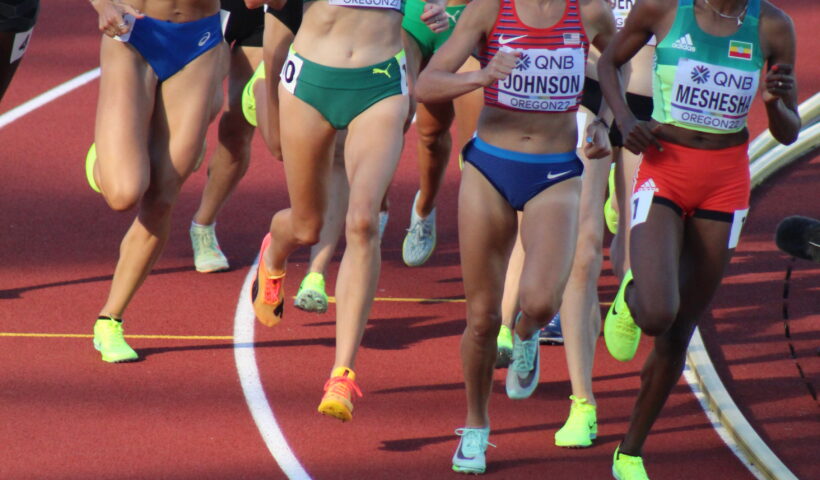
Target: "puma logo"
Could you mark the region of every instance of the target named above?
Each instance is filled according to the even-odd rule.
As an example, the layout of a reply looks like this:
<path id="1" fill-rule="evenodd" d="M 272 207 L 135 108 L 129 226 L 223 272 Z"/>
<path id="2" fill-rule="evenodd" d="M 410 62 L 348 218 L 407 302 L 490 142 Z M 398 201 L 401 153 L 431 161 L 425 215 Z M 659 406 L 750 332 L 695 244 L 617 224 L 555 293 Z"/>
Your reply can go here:
<path id="1" fill-rule="evenodd" d="M 388 64 L 386 68 L 382 69 L 376 67 L 372 68 L 372 74 L 376 75 L 377 74 L 383 74 L 389 78 L 389 79 L 393 79 L 389 71 L 391 64 Z"/>

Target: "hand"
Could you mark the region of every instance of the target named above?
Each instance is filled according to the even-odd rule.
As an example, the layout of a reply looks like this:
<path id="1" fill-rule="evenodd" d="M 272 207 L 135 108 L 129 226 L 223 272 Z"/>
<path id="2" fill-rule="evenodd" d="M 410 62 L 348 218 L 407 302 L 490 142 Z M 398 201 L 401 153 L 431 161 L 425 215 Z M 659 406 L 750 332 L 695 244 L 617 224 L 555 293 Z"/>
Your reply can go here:
<path id="1" fill-rule="evenodd" d="M 655 146 L 659 151 L 663 151 L 663 147 L 655 135 L 661 127 L 661 124 L 657 124 L 650 128 L 649 122 L 639 121 L 630 114 L 628 118 L 618 122 L 618 126 L 622 134 L 624 141 L 624 147 L 636 154 L 642 153 L 651 146 Z"/>
<path id="2" fill-rule="evenodd" d="M 506 79 L 515 67 L 518 59 L 522 52 L 505 46 L 498 50 L 496 54 L 490 61 L 481 71 L 486 79 L 481 83 L 485 86 L 489 86 L 498 81 Z"/>
<path id="3" fill-rule="evenodd" d="M 136 18 L 144 18 L 143 14 L 133 7 L 118 0 L 91 0 L 92 5 L 98 13 L 99 17 L 99 28 L 101 32 L 108 36 L 113 37 L 127 33 L 131 28 L 124 19 L 124 15 L 128 14 Z"/>
<path id="4" fill-rule="evenodd" d="M 449 27 L 449 21 L 444 6 L 427 2 L 425 4 L 423 12 L 420 18 L 434 33 L 440 33 L 446 31 Z"/>
<path id="5" fill-rule="evenodd" d="M 583 152 L 588 159 L 600 159 L 611 155 L 611 146 L 609 138 L 609 130 L 603 122 L 597 118 L 589 124 L 586 130 L 586 136 L 583 148 Z"/>
<path id="6" fill-rule="evenodd" d="M 765 79 L 765 90 L 763 91 L 762 98 L 765 103 L 772 103 L 780 99 L 784 99 L 789 97 L 795 85 L 795 79 L 792 73 L 794 66 L 787 64 L 775 64 L 767 73 Z"/>

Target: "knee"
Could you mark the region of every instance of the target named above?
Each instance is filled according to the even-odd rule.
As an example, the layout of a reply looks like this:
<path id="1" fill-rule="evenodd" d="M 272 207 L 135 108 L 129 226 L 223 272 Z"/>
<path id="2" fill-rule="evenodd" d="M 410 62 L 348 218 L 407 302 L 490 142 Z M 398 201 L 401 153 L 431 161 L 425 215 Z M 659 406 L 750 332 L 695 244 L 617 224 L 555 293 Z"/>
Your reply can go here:
<path id="1" fill-rule="evenodd" d="M 645 334 L 655 337 L 665 333 L 676 320 L 679 307 L 679 300 L 676 295 L 674 298 L 665 297 L 661 295 L 653 295 L 653 297 L 637 299 L 637 304 L 634 308 L 630 305 L 635 322 Z"/>
<path id="2" fill-rule="evenodd" d="M 245 119 L 240 109 L 232 109 L 223 113 L 220 119 L 218 132 L 219 136 L 219 141 L 224 145 L 230 146 L 234 148 L 249 148 L 254 129 Z"/>
<path id="3" fill-rule="evenodd" d="M 368 242 L 373 239 L 377 238 L 378 233 L 377 220 L 377 216 L 372 213 L 369 209 L 356 208 L 351 204 L 346 217 L 346 237 L 349 242 Z"/>
<path id="4" fill-rule="evenodd" d="M 319 242 L 323 223 L 322 217 L 317 215 L 312 215 L 310 216 L 297 218 L 293 218 L 292 223 L 292 234 L 295 241 L 298 245 L 305 246 L 312 246 Z"/>
<path id="5" fill-rule="evenodd" d="M 536 321 L 542 326 L 546 325 L 558 311 L 560 307 L 562 296 L 562 289 L 558 288 L 554 288 L 547 285 L 526 285 L 522 282 L 519 294 L 520 311 L 529 318 Z"/>
<path id="6" fill-rule="evenodd" d="M 494 343 L 497 338 L 501 323 L 501 317 L 497 309 L 482 308 L 478 306 L 471 306 L 468 310 L 468 320 L 465 334 L 475 342 L 481 344 L 487 344 Z"/>
<path id="7" fill-rule="evenodd" d="M 597 279 L 600 273 L 603 259 L 602 248 L 602 240 L 600 236 L 593 234 L 588 234 L 580 233 L 575 252 L 573 267 L 573 276 L 588 279 Z"/>
<path id="8" fill-rule="evenodd" d="M 426 128 L 422 127 L 418 128 L 419 142 L 423 145 L 431 149 L 436 149 L 444 147 L 449 147 L 451 143 L 451 138 L 448 129 L 430 128 Z"/>
<path id="9" fill-rule="evenodd" d="M 139 182 L 130 181 L 126 182 L 122 181 L 114 181 L 110 182 L 106 182 L 104 186 L 103 195 L 106 202 L 110 208 L 116 211 L 127 211 L 133 209 L 140 201 L 146 191 L 146 187 Z"/>

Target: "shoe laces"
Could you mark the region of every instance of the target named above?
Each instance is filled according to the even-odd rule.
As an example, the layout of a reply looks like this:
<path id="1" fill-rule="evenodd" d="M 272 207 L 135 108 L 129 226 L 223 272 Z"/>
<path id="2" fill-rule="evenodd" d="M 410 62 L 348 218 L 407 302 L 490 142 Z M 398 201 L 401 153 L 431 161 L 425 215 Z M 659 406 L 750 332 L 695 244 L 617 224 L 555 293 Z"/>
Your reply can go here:
<path id="1" fill-rule="evenodd" d="M 462 453 L 466 456 L 474 456 L 477 454 L 485 452 L 488 446 L 496 447 L 496 445 L 489 442 L 488 439 L 488 432 L 486 429 L 472 428 L 459 428 L 454 431 L 457 436 L 462 437 Z"/>
<path id="2" fill-rule="evenodd" d="M 526 340 L 520 340 L 521 348 L 513 348 L 513 360 L 512 367 L 514 371 L 525 373 L 533 371 L 536 353 L 539 346 L 537 336 L 533 335 L 532 339 Z"/>
<path id="3" fill-rule="evenodd" d="M 432 236 L 433 224 L 431 220 L 431 215 L 426 216 L 428 217 L 423 218 L 419 218 L 415 221 L 413 223 L 407 231 L 417 240 L 422 240 L 428 238 Z"/>
<path id="4" fill-rule="evenodd" d="M 264 283 L 265 283 L 264 296 L 266 303 L 271 304 L 277 304 L 280 300 L 280 295 L 282 282 L 283 278 L 267 278 Z"/>
<path id="5" fill-rule="evenodd" d="M 336 376 L 328 379 L 323 387 L 325 392 L 345 398 L 350 399 L 352 395 L 351 392 L 355 392 L 360 397 L 364 396 L 354 380 L 346 376 Z"/>
<path id="6" fill-rule="evenodd" d="M 639 327 L 635 323 L 633 319 L 629 315 L 625 313 L 617 316 L 617 320 L 614 325 L 614 330 L 617 334 L 625 336 L 631 337 L 635 336 L 638 331 L 639 333 Z"/>
<path id="7" fill-rule="evenodd" d="M 213 250 L 219 250 L 219 246 L 213 229 L 207 228 L 201 228 L 196 230 L 195 229 L 194 237 L 198 247 L 210 253 L 214 253 Z"/>

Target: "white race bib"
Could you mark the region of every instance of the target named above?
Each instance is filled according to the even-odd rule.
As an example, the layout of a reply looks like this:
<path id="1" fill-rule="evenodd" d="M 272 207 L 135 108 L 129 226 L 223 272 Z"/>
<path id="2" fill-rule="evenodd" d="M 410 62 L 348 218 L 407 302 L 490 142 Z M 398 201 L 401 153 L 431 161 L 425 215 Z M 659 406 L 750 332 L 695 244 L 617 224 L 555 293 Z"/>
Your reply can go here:
<path id="1" fill-rule="evenodd" d="M 714 65 L 691 59 L 681 58 L 678 63 L 670 100 L 672 118 L 682 123 L 724 131 L 736 131 L 744 126 L 758 87 L 759 73 Z"/>
<path id="2" fill-rule="evenodd" d="M 291 51 L 286 59 L 280 74 L 280 80 L 285 89 L 292 94 L 294 94 L 298 78 L 303 64 L 303 60 L 297 56 Z"/>
<path id="3" fill-rule="evenodd" d="M 375 8 L 401 10 L 401 0 L 328 0 L 328 4 L 337 6 L 358 7 Z"/>
<path id="4" fill-rule="evenodd" d="M 23 56 L 29 45 L 33 31 L 33 27 L 25 32 L 15 33 L 12 48 L 10 53 L 9 64 L 11 64 L 19 60 Z"/>
<path id="5" fill-rule="evenodd" d="M 520 110 L 548 112 L 564 112 L 575 106 L 578 96 L 583 92 L 585 63 L 583 48 L 562 48 L 557 50 L 543 49 L 524 49 L 512 73 L 505 79 L 497 82 L 498 94 L 498 103 Z"/>
<path id="6" fill-rule="evenodd" d="M 626 19 L 636 0 L 609 0 L 610 6 L 612 9 L 615 20 L 617 30 L 621 30 L 625 23 Z M 647 43 L 647 45 L 654 46 L 658 43 L 654 34 Z"/>

